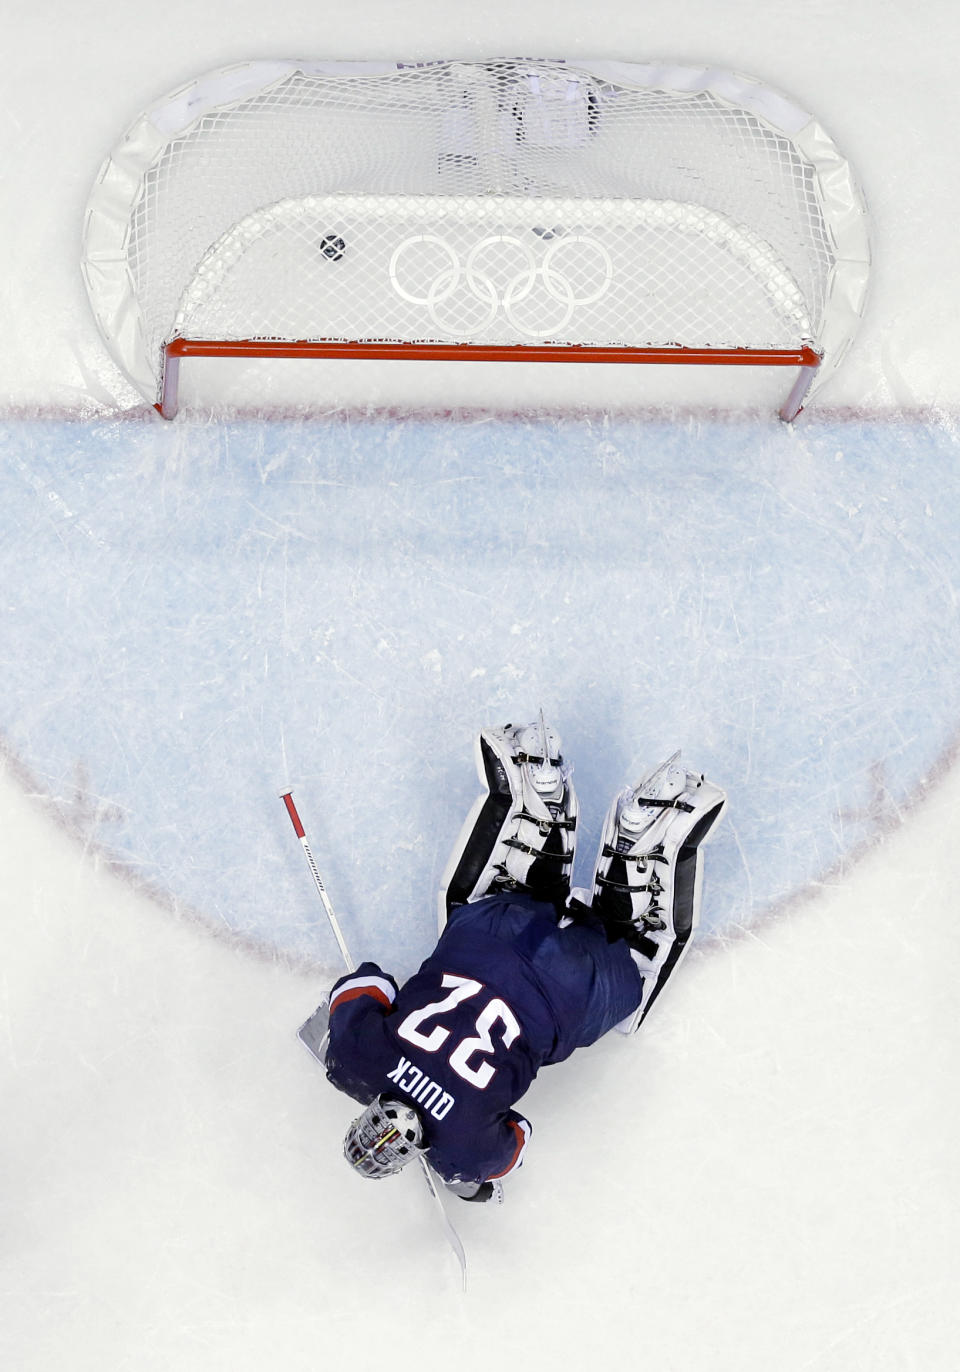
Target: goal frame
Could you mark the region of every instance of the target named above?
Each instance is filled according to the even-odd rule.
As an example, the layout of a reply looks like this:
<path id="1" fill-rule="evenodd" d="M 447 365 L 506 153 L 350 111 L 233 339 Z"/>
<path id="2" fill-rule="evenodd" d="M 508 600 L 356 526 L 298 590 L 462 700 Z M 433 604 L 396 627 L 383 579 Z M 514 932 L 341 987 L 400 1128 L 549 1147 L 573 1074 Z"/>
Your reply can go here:
<path id="1" fill-rule="evenodd" d="M 822 362 L 822 355 L 807 344 L 794 349 L 610 347 L 577 344 L 503 345 L 449 344 L 403 342 L 234 340 L 174 338 L 164 346 L 160 398 L 153 404 L 160 416 L 168 420 L 175 418 L 179 408 L 180 364 L 186 357 L 281 359 L 413 360 L 443 362 L 459 361 L 548 363 L 690 365 L 725 365 L 799 368 L 799 372 L 778 412 L 781 421 L 790 423 L 800 414 Z"/>
<path id="2" fill-rule="evenodd" d="M 89 198 L 84 225 L 82 271 L 99 329 L 116 363 L 164 419 L 172 419 L 178 411 L 182 360 L 189 357 L 455 361 L 707 365 L 795 368 L 798 372 L 778 413 L 785 422 L 793 421 L 846 354 L 864 310 L 871 257 L 866 208 L 852 168 L 816 119 L 789 98 L 749 76 L 717 68 L 623 62 L 502 59 L 521 70 L 544 67 L 640 91 L 686 96 L 706 94 L 735 111 L 741 111 L 796 150 L 812 177 L 826 235 L 835 250 L 818 327 L 800 328 L 794 346 L 773 346 L 692 346 L 670 339 L 659 343 L 544 341 L 514 343 L 353 337 L 193 336 L 172 319 L 158 351 L 149 346 L 128 251 L 132 225 L 146 178 L 171 142 L 188 137 L 203 117 L 220 114 L 296 75 L 349 81 L 454 65 L 443 61 L 399 62 L 253 61 L 207 73 L 154 104 L 137 120 L 104 163 Z M 491 63 L 456 64 L 480 67 Z"/>

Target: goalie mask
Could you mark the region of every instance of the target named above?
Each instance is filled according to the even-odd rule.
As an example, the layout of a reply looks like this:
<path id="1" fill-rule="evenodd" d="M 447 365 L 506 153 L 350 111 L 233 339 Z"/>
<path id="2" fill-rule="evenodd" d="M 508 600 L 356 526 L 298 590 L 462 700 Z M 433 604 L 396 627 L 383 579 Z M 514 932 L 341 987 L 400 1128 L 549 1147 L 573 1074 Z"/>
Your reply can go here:
<path id="1" fill-rule="evenodd" d="M 349 1164 L 359 1175 L 374 1179 L 378 1179 L 397 1173 L 416 1156 L 422 1145 L 423 1131 L 421 1120 L 415 1109 L 403 1102 L 386 1096 L 380 1096 L 351 1124 L 344 1141 L 344 1154 Z"/>

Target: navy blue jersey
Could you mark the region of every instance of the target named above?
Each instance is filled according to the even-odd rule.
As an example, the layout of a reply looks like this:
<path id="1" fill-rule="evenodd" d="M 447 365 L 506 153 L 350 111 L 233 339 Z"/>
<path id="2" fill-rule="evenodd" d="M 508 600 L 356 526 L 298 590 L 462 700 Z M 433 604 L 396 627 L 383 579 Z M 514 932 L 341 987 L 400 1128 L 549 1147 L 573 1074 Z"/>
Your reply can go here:
<path id="1" fill-rule="evenodd" d="M 609 945 L 599 930 L 578 926 L 559 928 L 554 907 L 515 895 L 493 897 L 455 909 L 433 953 L 402 988 L 372 961 L 336 982 L 330 997 L 330 1038 L 325 1061 L 330 1082 L 366 1105 L 382 1092 L 412 1102 L 422 1117 L 431 1166 L 446 1181 L 481 1181 L 502 1177 L 520 1165 L 531 1130 L 528 1121 L 513 1108 L 543 1065 L 561 1060 L 630 1015 L 640 1000 L 643 982 L 624 942 Z"/>

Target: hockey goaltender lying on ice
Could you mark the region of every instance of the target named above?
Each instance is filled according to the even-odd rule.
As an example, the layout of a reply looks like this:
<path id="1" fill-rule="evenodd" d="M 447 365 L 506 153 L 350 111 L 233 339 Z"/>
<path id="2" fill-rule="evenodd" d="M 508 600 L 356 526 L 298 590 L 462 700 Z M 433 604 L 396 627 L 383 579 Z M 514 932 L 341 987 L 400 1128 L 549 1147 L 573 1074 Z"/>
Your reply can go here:
<path id="1" fill-rule="evenodd" d="M 514 1108 L 542 1066 L 562 1061 L 613 1028 L 634 1032 L 680 963 L 698 919 L 702 844 L 727 804 L 722 790 L 681 766 L 679 752 L 610 804 L 595 865 L 592 892 L 571 888 L 578 808 L 569 765 L 561 758 L 559 737 L 540 716 L 539 723 L 482 730 L 476 743 L 476 761 L 484 791 L 468 815 L 446 869 L 439 900 L 440 937 L 434 951 L 403 987 L 373 962 L 365 962 L 335 983 L 329 997 L 329 1034 L 324 1061 L 329 1081 L 367 1107 L 347 1132 L 343 1151 L 355 1172 L 382 1179 L 426 1152 L 430 1167 L 453 1193 L 472 1202 L 501 1196 L 501 1179 L 520 1167 L 532 1127 Z"/>

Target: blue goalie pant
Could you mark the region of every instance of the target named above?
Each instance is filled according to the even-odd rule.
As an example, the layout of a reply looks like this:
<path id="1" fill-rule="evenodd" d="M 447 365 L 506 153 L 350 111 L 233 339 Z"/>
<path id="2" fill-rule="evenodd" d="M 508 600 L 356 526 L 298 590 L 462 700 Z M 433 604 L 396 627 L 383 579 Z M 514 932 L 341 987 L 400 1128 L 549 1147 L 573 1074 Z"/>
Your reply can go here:
<path id="1" fill-rule="evenodd" d="M 446 927 L 429 962 L 469 967 L 473 975 L 482 976 L 518 1007 L 528 1004 L 535 986 L 553 1021 L 553 1042 L 542 1057 L 543 1066 L 562 1061 L 580 1047 L 588 1046 L 633 1014 L 641 1002 L 644 981 L 625 941 L 609 942 L 599 926 L 579 924 L 558 925 L 555 906 L 520 895 L 503 894 L 453 908 Z"/>

